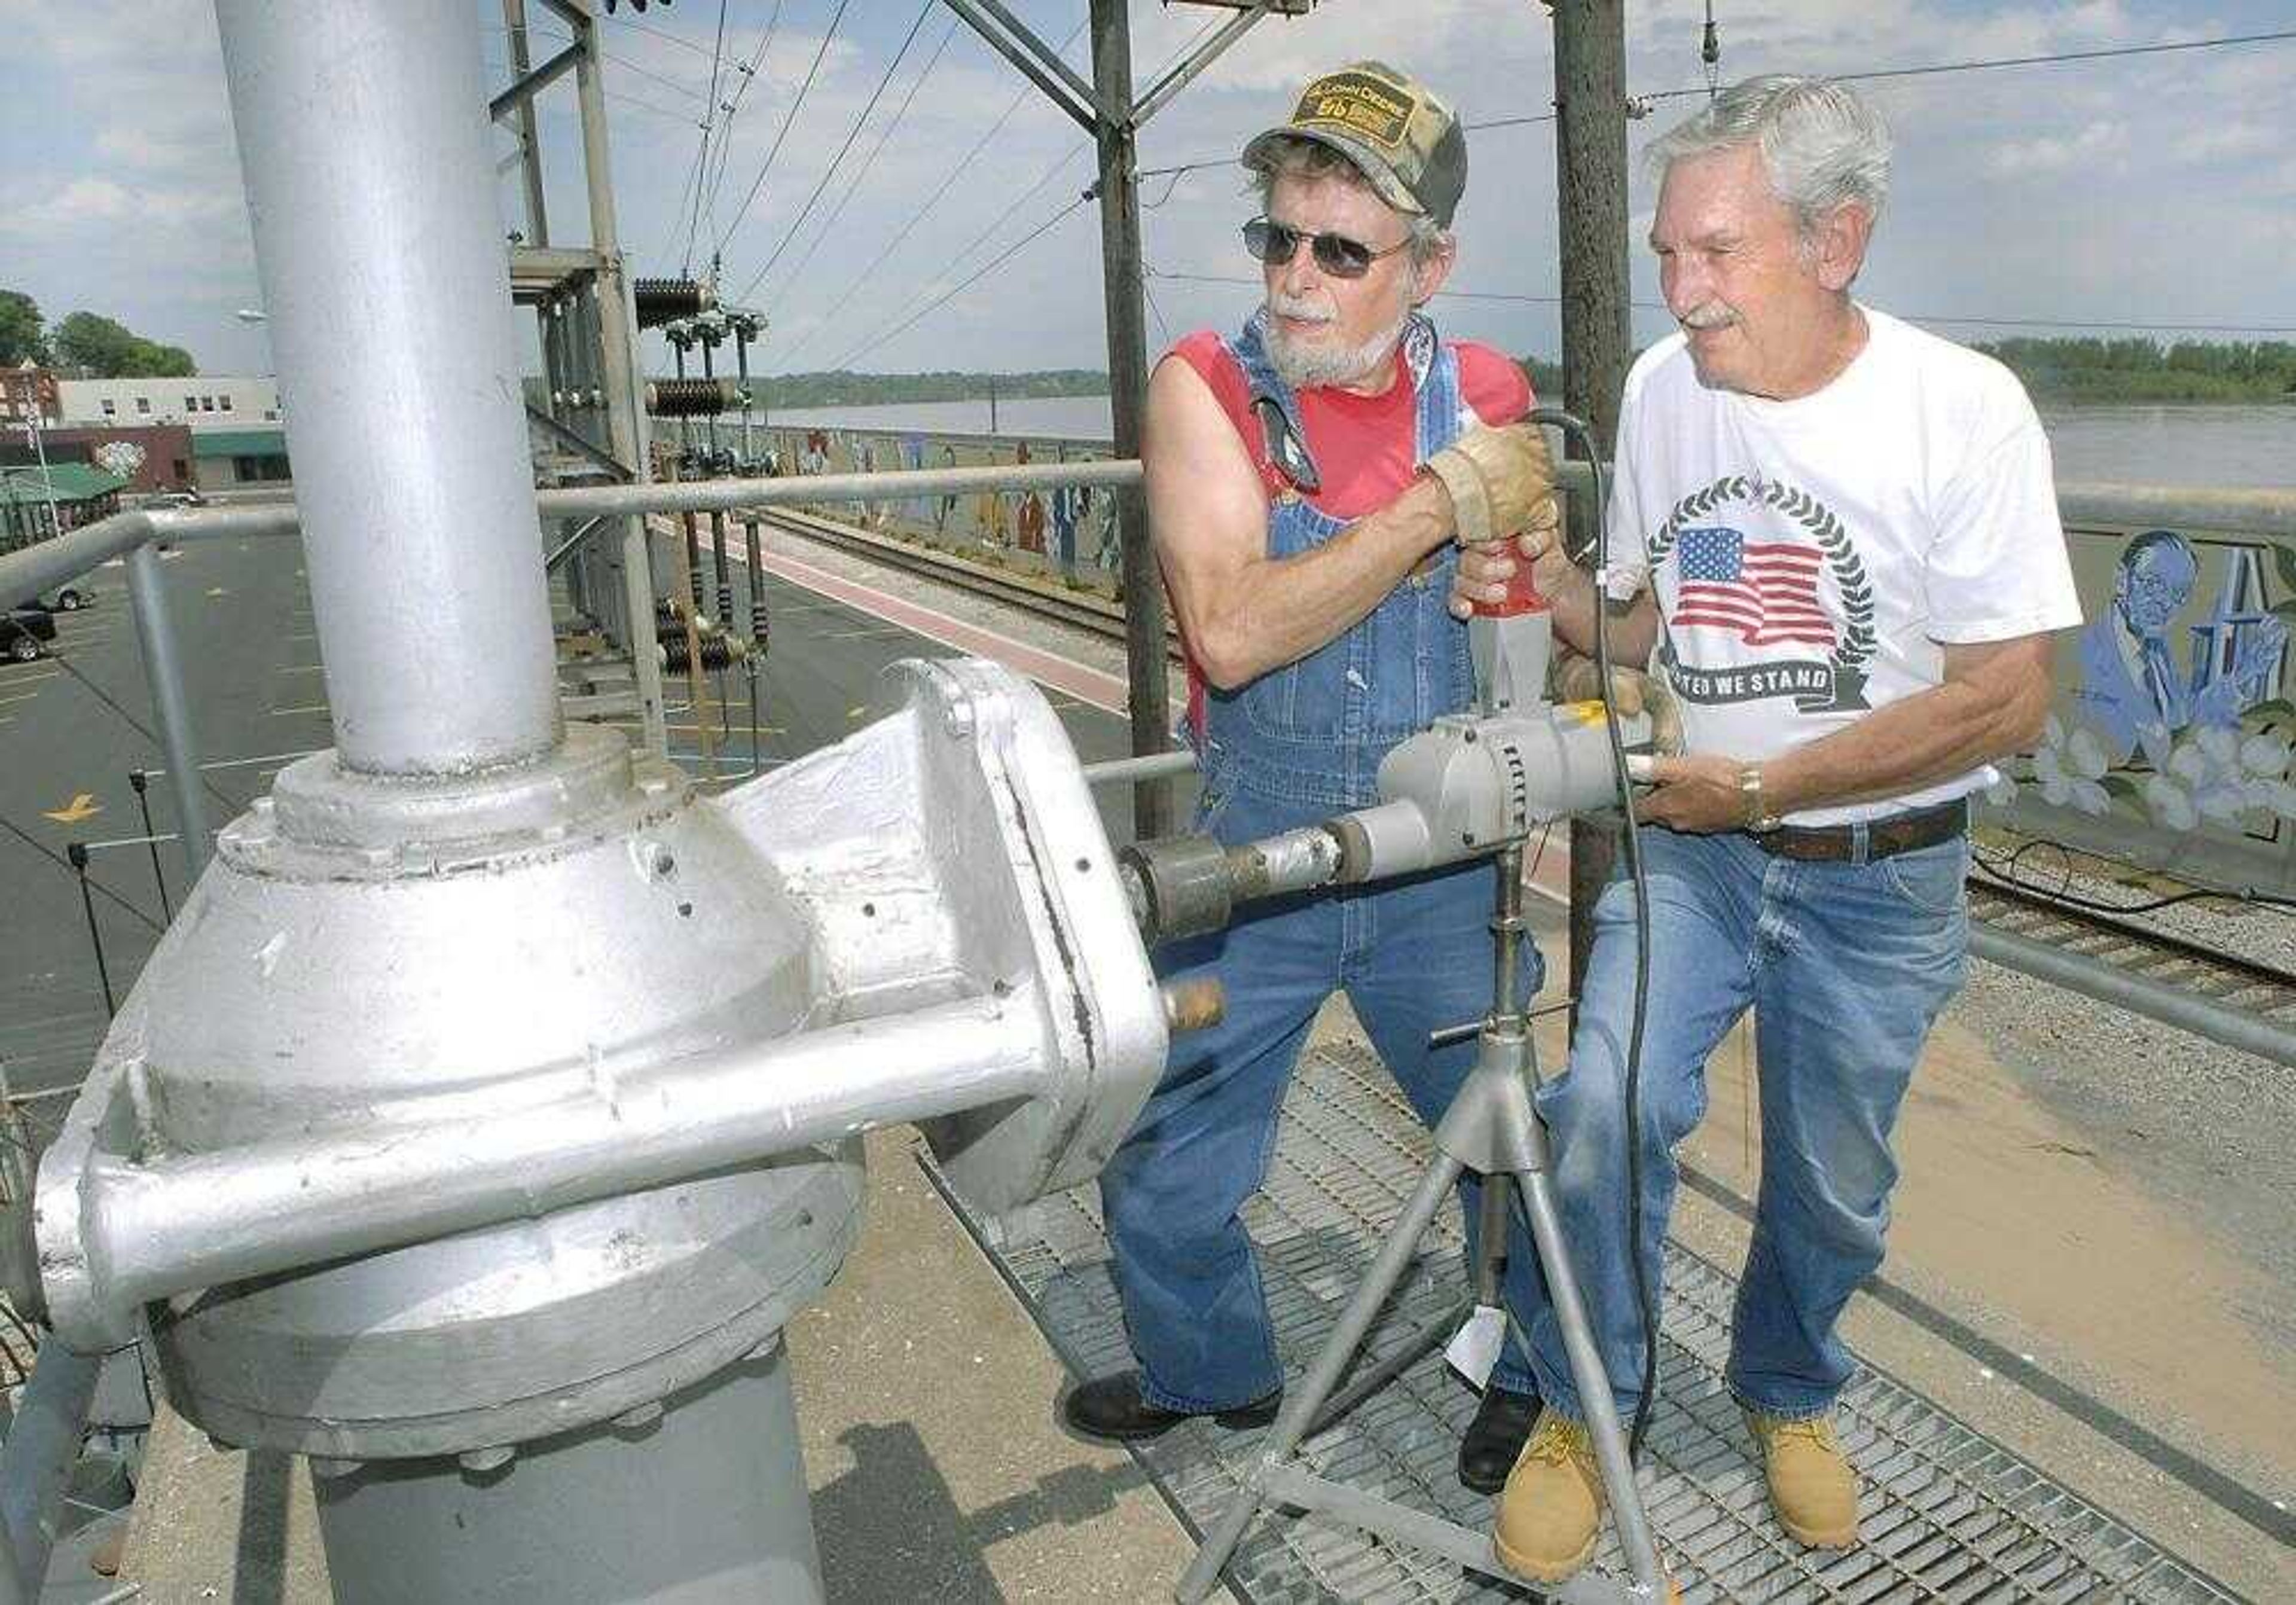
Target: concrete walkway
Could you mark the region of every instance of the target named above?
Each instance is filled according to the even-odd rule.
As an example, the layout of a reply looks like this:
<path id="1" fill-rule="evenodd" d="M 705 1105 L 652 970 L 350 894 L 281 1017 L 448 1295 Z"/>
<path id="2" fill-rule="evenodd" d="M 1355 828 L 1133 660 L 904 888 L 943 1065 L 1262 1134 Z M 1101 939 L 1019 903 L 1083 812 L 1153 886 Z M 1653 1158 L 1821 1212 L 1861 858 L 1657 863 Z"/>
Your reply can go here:
<path id="1" fill-rule="evenodd" d="M 1015 1297 L 916 1168 L 914 1135 L 905 1127 L 870 1137 L 870 1195 L 863 1236 L 835 1283 L 787 1330 L 824 1581 L 836 1605 L 887 1601 L 1166 1601 L 1194 1544 L 1128 1454 L 1070 1439 L 1054 1426 L 1054 1407 L 1066 1375 Z M 162 1412 L 118 1583 L 140 1585 L 135 1601 L 322 1605 L 332 1599 L 304 1462 L 214 1449 L 197 1429 Z"/>

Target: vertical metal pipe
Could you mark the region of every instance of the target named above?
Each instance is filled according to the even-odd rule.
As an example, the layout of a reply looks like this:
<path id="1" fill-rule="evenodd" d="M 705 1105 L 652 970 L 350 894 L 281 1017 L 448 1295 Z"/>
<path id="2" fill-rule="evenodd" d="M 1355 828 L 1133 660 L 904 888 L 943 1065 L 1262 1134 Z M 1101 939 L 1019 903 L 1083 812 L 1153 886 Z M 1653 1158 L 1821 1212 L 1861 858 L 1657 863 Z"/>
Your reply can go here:
<path id="1" fill-rule="evenodd" d="M 1213 1525 L 1174 1593 L 1178 1601 L 1197 1602 L 1208 1596 L 1252 1518 L 1268 1500 L 1262 1479 L 1267 1470 L 1288 1460 L 1342 1378 L 1387 1299 L 1417 1251 L 1419 1243 L 1461 1175 L 1461 1162 L 1439 1150 L 1333 1325 L 1332 1331 L 1300 1380 L 1285 1390 L 1284 1402 L 1226 1510 Z"/>
<path id="2" fill-rule="evenodd" d="M 1606 1487 L 1621 1550 L 1636 1582 L 1647 1588 L 1664 1589 L 1664 1576 L 1645 1509 L 1638 1491 L 1626 1436 L 1575 1276 L 1548 1173 L 1542 1169 L 1520 1172 L 1517 1175 L 1550 1298 L 1598 1467 Z"/>
<path id="3" fill-rule="evenodd" d="M 541 160 L 532 95 L 520 102 L 517 123 L 527 222 L 526 243 L 536 248 L 546 248 L 549 242 L 542 176 Z M 531 69 L 525 0 L 503 0 L 503 12 L 508 35 L 512 81 L 523 79 Z"/>
<path id="4" fill-rule="evenodd" d="M 1119 458 L 1138 459 L 1148 370 L 1143 303 L 1141 228 L 1136 183 L 1128 12 L 1123 0 L 1091 0 L 1090 22 L 1095 84 L 1101 108 L 1097 129 L 1104 291 L 1115 453 Z M 1165 664 L 1165 611 L 1160 574 L 1150 540 L 1144 495 L 1136 488 L 1113 492 L 1122 562 L 1132 750 L 1136 756 L 1161 752 L 1167 745 L 1170 710 Z M 1134 791 L 1134 832 L 1143 839 L 1164 834 L 1172 827 L 1171 783 L 1164 779 L 1139 782 Z"/>
<path id="5" fill-rule="evenodd" d="M 392 775 L 456 773 L 531 760 L 560 738 L 554 657 L 504 258 L 476 12 L 455 0 L 348 0 L 316 7 L 217 0 L 227 80 L 297 479 L 310 590 L 340 760 L 350 770 Z"/>
<path id="6" fill-rule="evenodd" d="M 197 743 L 183 681 L 181 659 L 166 603 L 164 571 L 156 549 L 148 544 L 131 549 L 126 559 L 131 606 L 177 815 L 179 846 L 186 865 L 187 883 L 196 881 L 211 851 L 211 837 L 198 765 Z"/>
<path id="7" fill-rule="evenodd" d="M 611 451 L 631 471 L 635 484 L 652 482 L 652 456 L 636 344 L 637 324 L 629 277 L 620 251 L 596 19 L 590 0 L 568 0 L 584 16 L 575 30 L 586 52 L 575 69 L 592 249 L 598 256 L 597 292 L 607 416 Z M 645 743 L 657 754 L 667 750 L 660 667 L 653 651 L 656 586 L 652 543 L 644 516 L 627 519 L 622 540 L 622 563 L 627 624 L 625 640 L 632 657 Z"/>
<path id="8" fill-rule="evenodd" d="M 0 1457 L 0 1520 L 16 1568 L 12 1580 L 21 1598 L 37 1599 L 42 1591 L 70 1473 L 78 1459 L 83 1433 L 102 1362 L 102 1356 L 81 1355 L 52 1339 L 42 1344 Z"/>

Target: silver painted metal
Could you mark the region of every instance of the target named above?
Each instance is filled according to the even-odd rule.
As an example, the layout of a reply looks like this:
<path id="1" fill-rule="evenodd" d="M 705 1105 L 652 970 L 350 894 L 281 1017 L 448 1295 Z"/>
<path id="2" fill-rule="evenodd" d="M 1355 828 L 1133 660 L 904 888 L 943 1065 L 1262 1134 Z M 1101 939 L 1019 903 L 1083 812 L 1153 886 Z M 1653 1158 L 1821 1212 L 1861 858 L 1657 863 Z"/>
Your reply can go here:
<path id="1" fill-rule="evenodd" d="M 818 1597 L 779 1331 L 836 1271 L 858 1229 L 863 1129 L 915 1118 L 949 1179 L 995 1210 L 1091 1175 L 1128 1127 L 1164 1060 L 1167 1020 L 1087 785 L 1044 697 L 992 664 L 896 665 L 873 725 L 731 794 L 701 798 L 674 767 L 606 731 L 557 726 L 537 509 L 516 385 L 488 312 L 503 293 L 485 158 L 475 21 L 461 0 L 348 0 L 323 8 L 221 0 L 221 31 L 283 377 L 293 394 L 308 559 L 340 744 L 294 764 L 234 823 L 123 1006 L 36 1183 L 36 1250 L 62 1353 L 106 1346 L 146 1319 L 176 1406 L 215 1439 L 324 1461 L 320 1516 L 340 1600 L 495 1597 L 565 1573 L 548 1597 Z M 434 663 L 377 626 L 427 608 L 470 639 Z M 204 528 L 294 529 L 294 508 L 211 514 Z M 422 394 L 420 421 L 370 407 L 377 375 Z M 71 550 L 183 530 L 139 514 Z M 676 1524 L 628 1498 L 634 1486 L 676 1503 Z"/>
<path id="2" fill-rule="evenodd" d="M 184 686 L 182 661 L 167 604 L 164 573 L 156 551 L 145 545 L 127 553 L 127 567 L 131 605 L 167 767 L 166 774 L 177 812 L 180 846 L 189 880 L 195 882 L 211 854 L 211 835 L 197 761 L 197 741 L 193 716 Z"/>
<path id="3" fill-rule="evenodd" d="M 82 1355 L 56 1341 L 43 1342 L 0 1452 L 0 1536 L 13 1569 L 0 1579 L 0 1599 L 37 1600 L 42 1590 L 70 1473 L 78 1458 L 81 1439 L 103 1363 L 102 1355 Z"/>
<path id="4" fill-rule="evenodd" d="M 291 408 L 285 421 L 307 532 L 308 577 L 340 753 L 349 768 L 384 775 L 468 771 L 533 759 L 551 746 L 560 726 L 547 592 L 532 555 L 539 545 L 521 402 L 522 367 L 511 339 L 506 285 L 476 17 L 447 5 L 325 5 L 283 27 L 247 0 L 218 0 L 217 14 L 273 348 Z M 472 530 L 515 531 L 516 539 L 472 540 Z"/>
<path id="5" fill-rule="evenodd" d="M 1096 762 L 1083 766 L 1083 775 L 1090 785 L 1128 783 L 1140 780 L 1162 778 L 1193 772 L 1198 766 L 1197 756 L 1192 749 L 1181 748 L 1164 752 Z"/>
<path id="6" fill-rule="evenodd" d="M 897 499 L 915 495 L 973 494 L 992 490 L 1050 490 L 1068 486 L 1112 489 L 1141 484 L 1141 468 L 1135 459 L 822 476 L 656 482 L 545 490 L 534 496 L 541 515 L 554 519 Z M 78 576 L 144 543 L 291 536 L 301 528 L 298 503 L 273 502 L 195 509 L 129 510 L 0 558 L 0 605 L 13 603 Z"/>
<path id="7" fill-rule="evenodd" d="M 653 1406 L 654 1421 L 634 1429 L 610 1421 L 520 1445 L 513 1463 L 489 1470 L 466 1470 L 455 1462 L 374 1462 L 314 1485 L 336 1605 L 434 1605 L 451 1601 L 690 1601 L 703 1605 L 767 1601 L 816 1605 L 824 1599 L 802 1464 L 774 1451 L 799 1437 L 786 1355 L 777 1348 L 737 1362 Z"/>
<path id="8" fill-rule="evenodd" d="M 2130 973 L 2110 963 L 1972 921 L 1969 929 L 1968 951 L 1978 958 L 2285 1066 L 2296 1066 L 2296 1030 L 2281 1021 L 2196 993 Z"/>

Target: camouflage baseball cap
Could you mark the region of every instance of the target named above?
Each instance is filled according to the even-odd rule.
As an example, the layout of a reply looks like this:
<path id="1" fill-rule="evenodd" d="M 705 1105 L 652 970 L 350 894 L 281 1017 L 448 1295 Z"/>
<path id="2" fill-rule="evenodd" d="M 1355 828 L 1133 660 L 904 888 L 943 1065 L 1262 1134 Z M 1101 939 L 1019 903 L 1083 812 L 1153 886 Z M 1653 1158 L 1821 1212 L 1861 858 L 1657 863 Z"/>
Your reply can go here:
<path id="1" fill-rule="evenodd" d="M 1350 160 L 1387 203 L 1404 212 L 1428 214 L 1439 226 L 1449 227 L 1467 179 L 1464 134 L 1448 105 L 1409 76 L 1377 61 L 1364 61 L 1319 77 L 1307 86 L 1289 122 L 1254 137 L 1242 154 L 1245 166 L 1258 167 L 1271 142 L 1287 135 L 1322 143 Z"/>

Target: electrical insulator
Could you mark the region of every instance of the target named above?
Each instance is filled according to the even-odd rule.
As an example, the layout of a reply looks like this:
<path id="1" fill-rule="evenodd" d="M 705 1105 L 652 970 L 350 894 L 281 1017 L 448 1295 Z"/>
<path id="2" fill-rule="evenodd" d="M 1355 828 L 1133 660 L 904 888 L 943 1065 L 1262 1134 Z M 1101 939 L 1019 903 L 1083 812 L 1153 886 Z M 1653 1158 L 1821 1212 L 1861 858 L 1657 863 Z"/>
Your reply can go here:
<path id="1" fill-rule="evenodd" d="M 738 386 L 729 379 L 658 379 L 649 382 L 646 394 L 648 412 L 654 416 L 667 418 L 710 416 L 739 407 Z"/>
<path id="2" fill-rule="evenodd" d="M 655 328 L 676 320 L 698 315 L 710 307 L 713 298 L 707 285 L 689 278 L 638 278 L 633 282 L 632 291 L 638 324 L 641 329 Z"/>

